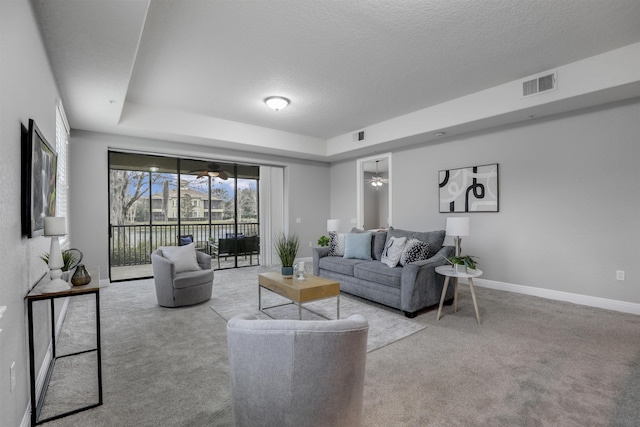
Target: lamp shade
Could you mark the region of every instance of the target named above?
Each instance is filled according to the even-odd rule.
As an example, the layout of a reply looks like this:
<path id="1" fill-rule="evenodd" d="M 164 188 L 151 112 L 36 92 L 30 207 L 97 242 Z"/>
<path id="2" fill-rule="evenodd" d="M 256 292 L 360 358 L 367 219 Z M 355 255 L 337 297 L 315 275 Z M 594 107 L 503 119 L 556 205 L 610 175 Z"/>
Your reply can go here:
<path id="1" fill-rule="evenodd" d="M 338 231 L 340 227 L 340 220 L 338 219 L 330 219 L 328 220 L 327 221 L 327 231 Z"/>
<path id="2" fill-rule="evenodd" d="M 44 217 L 44 235 L 48 237 L 55 236 L 63 236 L 67 234 L 66 229 L 66 217 Z"/>
<path id="3" fill-rule="evenodd" d="M 470 217 L 448 217 L 446 224 L 446 234 L 450 236 L 468 236 L 470 232 Z"/>

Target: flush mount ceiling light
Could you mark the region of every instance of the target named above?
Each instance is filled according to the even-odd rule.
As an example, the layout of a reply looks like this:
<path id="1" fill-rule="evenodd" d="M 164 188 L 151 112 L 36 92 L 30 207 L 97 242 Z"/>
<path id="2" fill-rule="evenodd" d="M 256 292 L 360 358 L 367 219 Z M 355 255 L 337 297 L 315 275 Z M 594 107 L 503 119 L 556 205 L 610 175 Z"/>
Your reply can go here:
<path id="1" fill-rule="evenodd" d="M 289 99 L 283 97 L 277 96 L 273 96 L 269 97 L 264 100 L 265 104 L 275 111 L 279 111 L 283 109 L 289 105 L 290 101 Z"/>
<path id="2" fill-rule="evenodd" d="M 151 172 L 155 172 L 154 173 L 159 171 L 159 167 L 155 166 L 150 166 L 149 169 Z"/>

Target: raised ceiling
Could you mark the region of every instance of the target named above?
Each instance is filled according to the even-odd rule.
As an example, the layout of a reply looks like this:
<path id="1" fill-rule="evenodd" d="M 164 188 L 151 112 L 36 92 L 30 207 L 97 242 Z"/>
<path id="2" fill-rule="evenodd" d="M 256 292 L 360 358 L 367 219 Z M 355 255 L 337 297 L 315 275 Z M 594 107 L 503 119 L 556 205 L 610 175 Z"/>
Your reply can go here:
<path id="1" fill-rule="evenodd" d="M 468 1 L 422 0 L 408 1 L 334 1 L 300 0 L 260 1 L 33 0 L 34 7 L 72 129 L 76 129 L 150 137 L 252 151 L 329 160 L 340 158 L 327 152 L 327 141 L 411 113 L 640 41 L 640 2 L 636 0 L 508 0 Z M 264 97 L 281 94 L 291 100 L 291 106 L 277 113 L 264 106 Z"/>

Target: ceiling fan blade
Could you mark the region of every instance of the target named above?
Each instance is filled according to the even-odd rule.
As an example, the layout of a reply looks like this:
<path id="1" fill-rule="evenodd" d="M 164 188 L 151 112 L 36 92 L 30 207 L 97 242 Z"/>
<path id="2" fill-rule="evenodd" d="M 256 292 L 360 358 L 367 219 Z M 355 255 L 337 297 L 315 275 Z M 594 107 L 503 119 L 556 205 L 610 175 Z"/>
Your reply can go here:
<path id="1" fill-rule="evenodd" d="M 223 180 L 227 180 L 228 178 L 227 173 L 220 169 L 217 172 L 219 173 L 218 178 L 222 179 Z"/>

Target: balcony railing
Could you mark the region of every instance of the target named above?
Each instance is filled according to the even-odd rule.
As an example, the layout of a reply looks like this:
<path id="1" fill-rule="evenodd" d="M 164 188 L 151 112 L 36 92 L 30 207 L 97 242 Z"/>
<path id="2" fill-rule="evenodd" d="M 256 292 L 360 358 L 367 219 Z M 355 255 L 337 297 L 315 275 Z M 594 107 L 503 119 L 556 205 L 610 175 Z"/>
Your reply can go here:
<path id="1" fill-rule="evenodd" d="M 177 224 L 147 225 L 111 225 L 110 249 L 111 263 L 112 267 L 143 265 L 151 263 L 150 254 L 160 246 L 170 246 L 178 244 L 178 236 L 185 235 L 192 235 L 198 249 L 207 250 L 210 237 L 216 241 L 221 238 L 233 237 L 236 233 L 234 224 L 181 224 L 179 228 Z M 246 236 L 255 236 L 259 234 L 259 223 L 237 223 L 237 233 Z"/>

